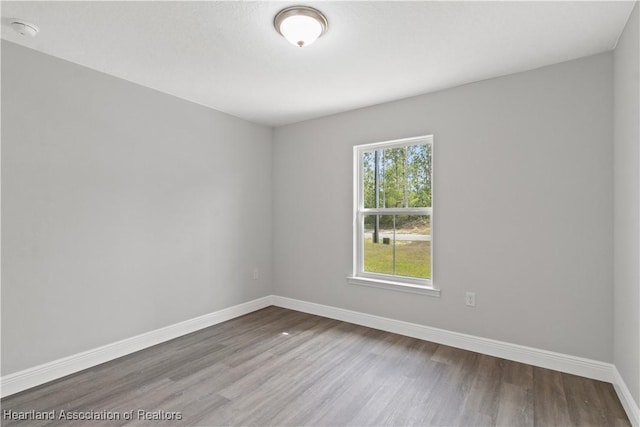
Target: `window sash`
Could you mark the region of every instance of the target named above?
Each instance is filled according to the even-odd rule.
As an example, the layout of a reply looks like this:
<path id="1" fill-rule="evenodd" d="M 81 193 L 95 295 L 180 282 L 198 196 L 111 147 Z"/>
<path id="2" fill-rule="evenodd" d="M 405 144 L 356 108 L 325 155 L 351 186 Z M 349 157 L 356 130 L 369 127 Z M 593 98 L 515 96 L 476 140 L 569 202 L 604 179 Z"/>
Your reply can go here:
<path id="1" fill-rule="evenodd" d="M 364 264 L 364 246 L 366 238 L 366 234 L 364 230 L 364 221 L 365 215 L 377 214 L 363 211 L 358 213 L 357 217 L 356 256 L 356 272 L 353 276 L 365 278 L 377 279 L 389 282 L 396 282 L 422 286 L 431 286 L 433 282 L 433 264 L 431 261 L 431 271 L 432 277 L 429 279 L 400 275 L 401 274 L 390 274 L 365 271 Z M 433 245 L 432 234 L 428 234 L 426 241 L 430 241 L 431 251 L 431 260 L 433 256 Z M 429 216 L 430 222 L 432 219 L 431 212 L 424 212 L 422 209 L 416 214 Z M 400 211 L 400 214 L 406 214 L 407 212 L 400 209 L 391 209 L 394 211 Z M 381 209 L 387 212 L 388 209 Z M 373 210 L 378 212 L 378 209 Z M 412 215 L 414 210 L 412 208 Z"/>

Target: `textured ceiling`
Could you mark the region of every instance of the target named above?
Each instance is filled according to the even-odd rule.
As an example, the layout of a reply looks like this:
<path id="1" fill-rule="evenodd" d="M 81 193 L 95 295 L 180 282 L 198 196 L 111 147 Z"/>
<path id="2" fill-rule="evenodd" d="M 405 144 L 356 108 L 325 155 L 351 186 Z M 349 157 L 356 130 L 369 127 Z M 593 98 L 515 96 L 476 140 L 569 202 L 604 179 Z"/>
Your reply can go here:
<path id="1" fill-rule="evenodd" d="M 279 36 L 272 26 L 273 17 L 280 9 L 300 2 L 159 2 L 88 2 L 2 2 L 2 38 L 40 51 L 258 123 L 280 125 L 340 112 L 599 53 L 613 49 L 633 6 L 633 2 L 382 2 L 374 1 L 344 2 L 312 1 L 301 3 L 323 10 L 329 21 L 328 33 L 308 48 L 297 49 Z M 18 36 L 7 24 L 8 18 L 21 18 L 40 26 L 40 34 L 33 39 Z"/>

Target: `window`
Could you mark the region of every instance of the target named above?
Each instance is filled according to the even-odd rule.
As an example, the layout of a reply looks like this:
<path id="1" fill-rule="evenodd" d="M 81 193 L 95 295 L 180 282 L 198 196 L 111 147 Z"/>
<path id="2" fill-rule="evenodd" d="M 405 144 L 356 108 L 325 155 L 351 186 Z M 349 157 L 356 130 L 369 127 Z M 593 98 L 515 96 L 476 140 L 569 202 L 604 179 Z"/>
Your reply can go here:
<path id="1" fill-rule="evenodd" d="M 436 295 L 440 292 L 433 287 L 432 272 L 432 225 L 433 211 L 432 188 L 433 136 L 420 137 L 354 146 L 354 261 L 353 274 L 349 283 Z"/>

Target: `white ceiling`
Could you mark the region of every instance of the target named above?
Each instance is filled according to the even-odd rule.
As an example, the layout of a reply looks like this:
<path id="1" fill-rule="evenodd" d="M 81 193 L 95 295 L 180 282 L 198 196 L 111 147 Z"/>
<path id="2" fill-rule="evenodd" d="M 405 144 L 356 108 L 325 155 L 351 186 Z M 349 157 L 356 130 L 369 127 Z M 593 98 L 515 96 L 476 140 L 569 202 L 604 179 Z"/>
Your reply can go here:
<path id="1" fill-rule="evenodd" d="M 192 2 L 180 1 L 114 2 L 110 1 L 42 2 L 2 1 L 2 38 L 40 51 L 258 123 L 281 125 L 380 103 L 590 55 L 613 49 L 633 6 L 633 2 L 455 2 L 301 1 L 294 0 L 286 2 Z M 302 49 L 292 46 L 277 33 L 271 23 L 279 9 L 299 3 L 318 8 L 328 17 L 329 31 L 314 44 Z M 19 36 L 7 24 L 9 18 L 23 18 L 41 27 L 35 40 Z"/>

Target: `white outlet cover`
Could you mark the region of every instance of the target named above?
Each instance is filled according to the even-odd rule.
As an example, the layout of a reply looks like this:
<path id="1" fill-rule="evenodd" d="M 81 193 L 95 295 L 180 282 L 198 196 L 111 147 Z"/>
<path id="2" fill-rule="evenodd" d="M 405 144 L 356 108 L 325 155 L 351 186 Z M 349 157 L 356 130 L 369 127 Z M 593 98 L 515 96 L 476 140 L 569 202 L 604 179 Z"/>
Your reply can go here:
<path id="1" fill-rule="evenodd" d="M 475 307 L 476 303 L 475 298 L 475 293 L 473 292 L 467 292 L 466 295 L 466 305 L 471 307 Z"/>

